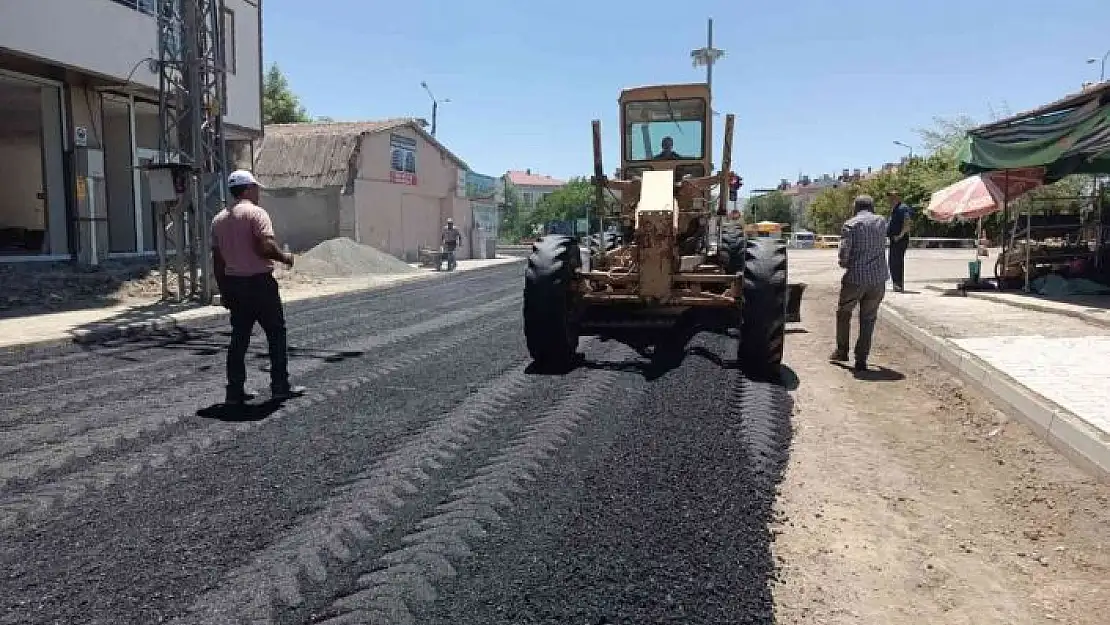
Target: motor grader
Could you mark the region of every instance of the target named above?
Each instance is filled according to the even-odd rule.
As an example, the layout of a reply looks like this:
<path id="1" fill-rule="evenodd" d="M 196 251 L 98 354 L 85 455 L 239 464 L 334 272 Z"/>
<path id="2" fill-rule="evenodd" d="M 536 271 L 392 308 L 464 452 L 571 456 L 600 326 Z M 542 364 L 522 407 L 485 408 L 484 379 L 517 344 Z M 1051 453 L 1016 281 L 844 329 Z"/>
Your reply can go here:
<path id="1" fill-rule="evenodd" d="M 601 212 L 601 232 L 581 243 L 572 236 L 553 234 L 534 242 L 525 273 L 523 320 L 528 350 L 536 365 L 545 368 L 569 367 L 575 357 L 580 336 L 593 335 L 606 338 L 649 327 L 672 333 L 679 319 L 696 312 L 698 330 L 739 331 L 738 364 L 748 377 L 775 378 L 782 362 L 786 321 L 800 321 L 800 300 L 805 284 L 788 285 L 786 243 L 779 237 L 747 237 L 741 221 L 726 218 L 734 115 L 726 115 L 721 169 L 714 175 L 711 163 L 712 120 L 710 91 L 707 83 L 646 86 L 626 89 L 620 93 L 621 166 L 613 180 L 605 176 L 602 162 L 600 121 L 592 121 L 595 205 Z"/>

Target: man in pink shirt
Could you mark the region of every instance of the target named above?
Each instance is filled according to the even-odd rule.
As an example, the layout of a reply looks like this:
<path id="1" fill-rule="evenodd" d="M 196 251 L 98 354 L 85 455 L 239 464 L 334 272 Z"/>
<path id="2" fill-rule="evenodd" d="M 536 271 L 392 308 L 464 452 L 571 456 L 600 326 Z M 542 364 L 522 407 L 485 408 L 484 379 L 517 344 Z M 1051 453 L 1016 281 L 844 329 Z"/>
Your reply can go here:
<path id="1" fill-rule="evenodd" d="M 240 406 L 253 396 L 245 391 L 246 374 L 245 359 L 254 325 L 257 321 L 265 333 L 269 348 L 272 398 L 279 401 L 303 394 L 305 388 L 290 386 L 288 372 L 288 353 L 283 306 L 277 282 L 273 275 L 273 261 L 279 261 L 290 267 L 294 264 L 293 256 L 282 251 L 277 245 L 271 220 L 267 212 L 258 205 L 261 185 L 249 171 L 239 170 L 230 174 L 228 184 L 233 200 L 231 206 L 222 210 L 214 217 L 211 226 L 214 273 L 224 306 L 230 311 L 232 334 L 227 357 L 227 387 L 225 401 L 227 405 Z"/>

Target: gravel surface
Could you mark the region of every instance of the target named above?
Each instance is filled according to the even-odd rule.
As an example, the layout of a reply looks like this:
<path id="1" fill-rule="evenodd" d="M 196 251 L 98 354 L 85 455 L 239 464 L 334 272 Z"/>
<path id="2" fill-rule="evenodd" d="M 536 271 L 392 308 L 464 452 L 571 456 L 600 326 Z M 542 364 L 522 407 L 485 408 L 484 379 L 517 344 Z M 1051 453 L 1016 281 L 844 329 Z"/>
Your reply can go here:
<path id="1" fill-rule="evenodd" d="M 769 449 L 756 422 L 781 423 L 789 414 L 785 390 L 753 393 L 733 370 L 703 356 L 691 356 L 664 376 L 624 346 L 584 339 L 585 364 L 564 377 L 532 374 L 521 334 L 519 268 L 506 266 L 437 281 L 288 307 L 294 378 L 312 388 L 306 397 L 238 416 L 220 410 L 226 328 L 214 323 L 177 336 L 60 352 L 35 360 L 0 363 L 0 534 L 0 623 L 113 623 L 508 622 L 574 622 L 581 617 L 635 623 L 683 614 L 685 622 L 768 622 L 770 561 L 766 524 L 773 478 L 785 446 L 780 436 Z M 251 381 L 265 385 L 263 340 L 259 332 L 252 353 Z M 710 336 L 699 349 L 727 359 L 732 340 Z"/>
<path id="2" fill-rule="evenodd" d="M 287 305 L 294 377 L 312 389 L 303 398 L 233 414 L 220 409 L 227 320 L 208 320 L 184 332 L 93 347 L 70 346 L 34 355 L 0 354 L 0 625 L 73 624 L 278 625 L 532 623 L 571 624 L 695 623 L 1039 625 L 1103 625 L 1110 602 L 1110 553 L 1105 548 L 1110 488 L 1085 476 L 1020 425 L 996 413 L 880 326 L 870 373 L 860 374 L 827 363 L 836 293 L 803 263 L 792 275 L 810 282 L 801 329 L 788 338 L 789 390 L 745 381 L 733 368 L 734 339 L 700 334 L 677 363 L 653 363 L 617 343 L 582 340 L 583 364 L 564 376 L 537 375 L 529 368 L 520 328 L 521 268 L 509 265 L 377 291 L 334 296 Z M 264 388 L 266 359 L 260 331 L 251 352 L 250 382 Z"/>
<path id="3" fill-rule="evenodd" d="M 367 245 L 362 245 L 346 237 L 342 237 L 322 242 L 297 258 L 292 272 L 324 278 L 343 277 L 357 275 L 373 275 L 418 273 L 420 270 L 395 257 Z"/>

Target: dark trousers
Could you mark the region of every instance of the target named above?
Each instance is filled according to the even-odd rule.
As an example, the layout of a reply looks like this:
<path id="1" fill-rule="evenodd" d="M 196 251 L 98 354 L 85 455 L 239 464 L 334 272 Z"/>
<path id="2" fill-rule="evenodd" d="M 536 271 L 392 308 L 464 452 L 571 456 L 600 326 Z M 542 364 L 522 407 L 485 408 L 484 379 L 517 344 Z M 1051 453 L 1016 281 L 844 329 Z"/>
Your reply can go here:
<path id="1" fill-rule="evenodd" d="M 221 296 L 230 312 L 232 334 L 227 357 L 227 376 L 229 392 L 242 393 L 246 379 L 245 359 L 255 322 L 261 326 L 267 338 L 271 368 L 271 389 L 280 390 L 288 389 L 288 353 L 284 312 L 277 281 L 272 274 L 266 273 L 247 277 L 225 276 L 221 285 Z"/>
<path id="2" fill-rule="evenodd" d="M 859 317 L 860 333 L 855 346 L 855 357 L 857 361 L 865 362 L 870 352 L 873 333 L 880 305 L 885 295 L 885 283 L 876 285 L 861 285 L 842 282 L 836 317 L 836 341 L 838 354 L 847 355 L 849 351 L 851 321 L 854 310 L 858 304 L 860 310 Z"/>
<path id="3" fill-rule="evenodd" d="M 909 245 L 909 235 L 900 239 L 891 241 L 889 247 L 889 257 L 888 264 L 892 282 L 895 287 L 902 288 L 904 284 L 905 256 Z"/>

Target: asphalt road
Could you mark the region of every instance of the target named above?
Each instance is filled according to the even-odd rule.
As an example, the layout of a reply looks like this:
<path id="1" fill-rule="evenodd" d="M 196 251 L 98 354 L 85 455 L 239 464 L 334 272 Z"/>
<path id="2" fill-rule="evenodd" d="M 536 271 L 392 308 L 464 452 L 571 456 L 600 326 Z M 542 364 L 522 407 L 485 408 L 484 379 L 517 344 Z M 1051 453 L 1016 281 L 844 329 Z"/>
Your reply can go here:
<path id="1" fill-rule="evenodd" d="M 787 389 L 745 381 L 734 368 L 735 338 L 697 335 L 677 361 L 654 360 L 618 343 L 582 340 L 583 365 L 563 376 L 531 372 L 520 321 L 522 263 L 386 290 L 289 305 L 292 375 L 312 392 L 282 406 L 262 406 L 243 418 L 220 412 L 227 328 L 219 323 L 172 335 L 0 361 L 0 624 L 240 624 L 364 623 L 491 624 L 771 623 L 773 563 L 768 523 L 790 436 L 791 399 Z M 264 340 L 257 330 L 249 375 L 258 388 L 266 388 Z"/>

